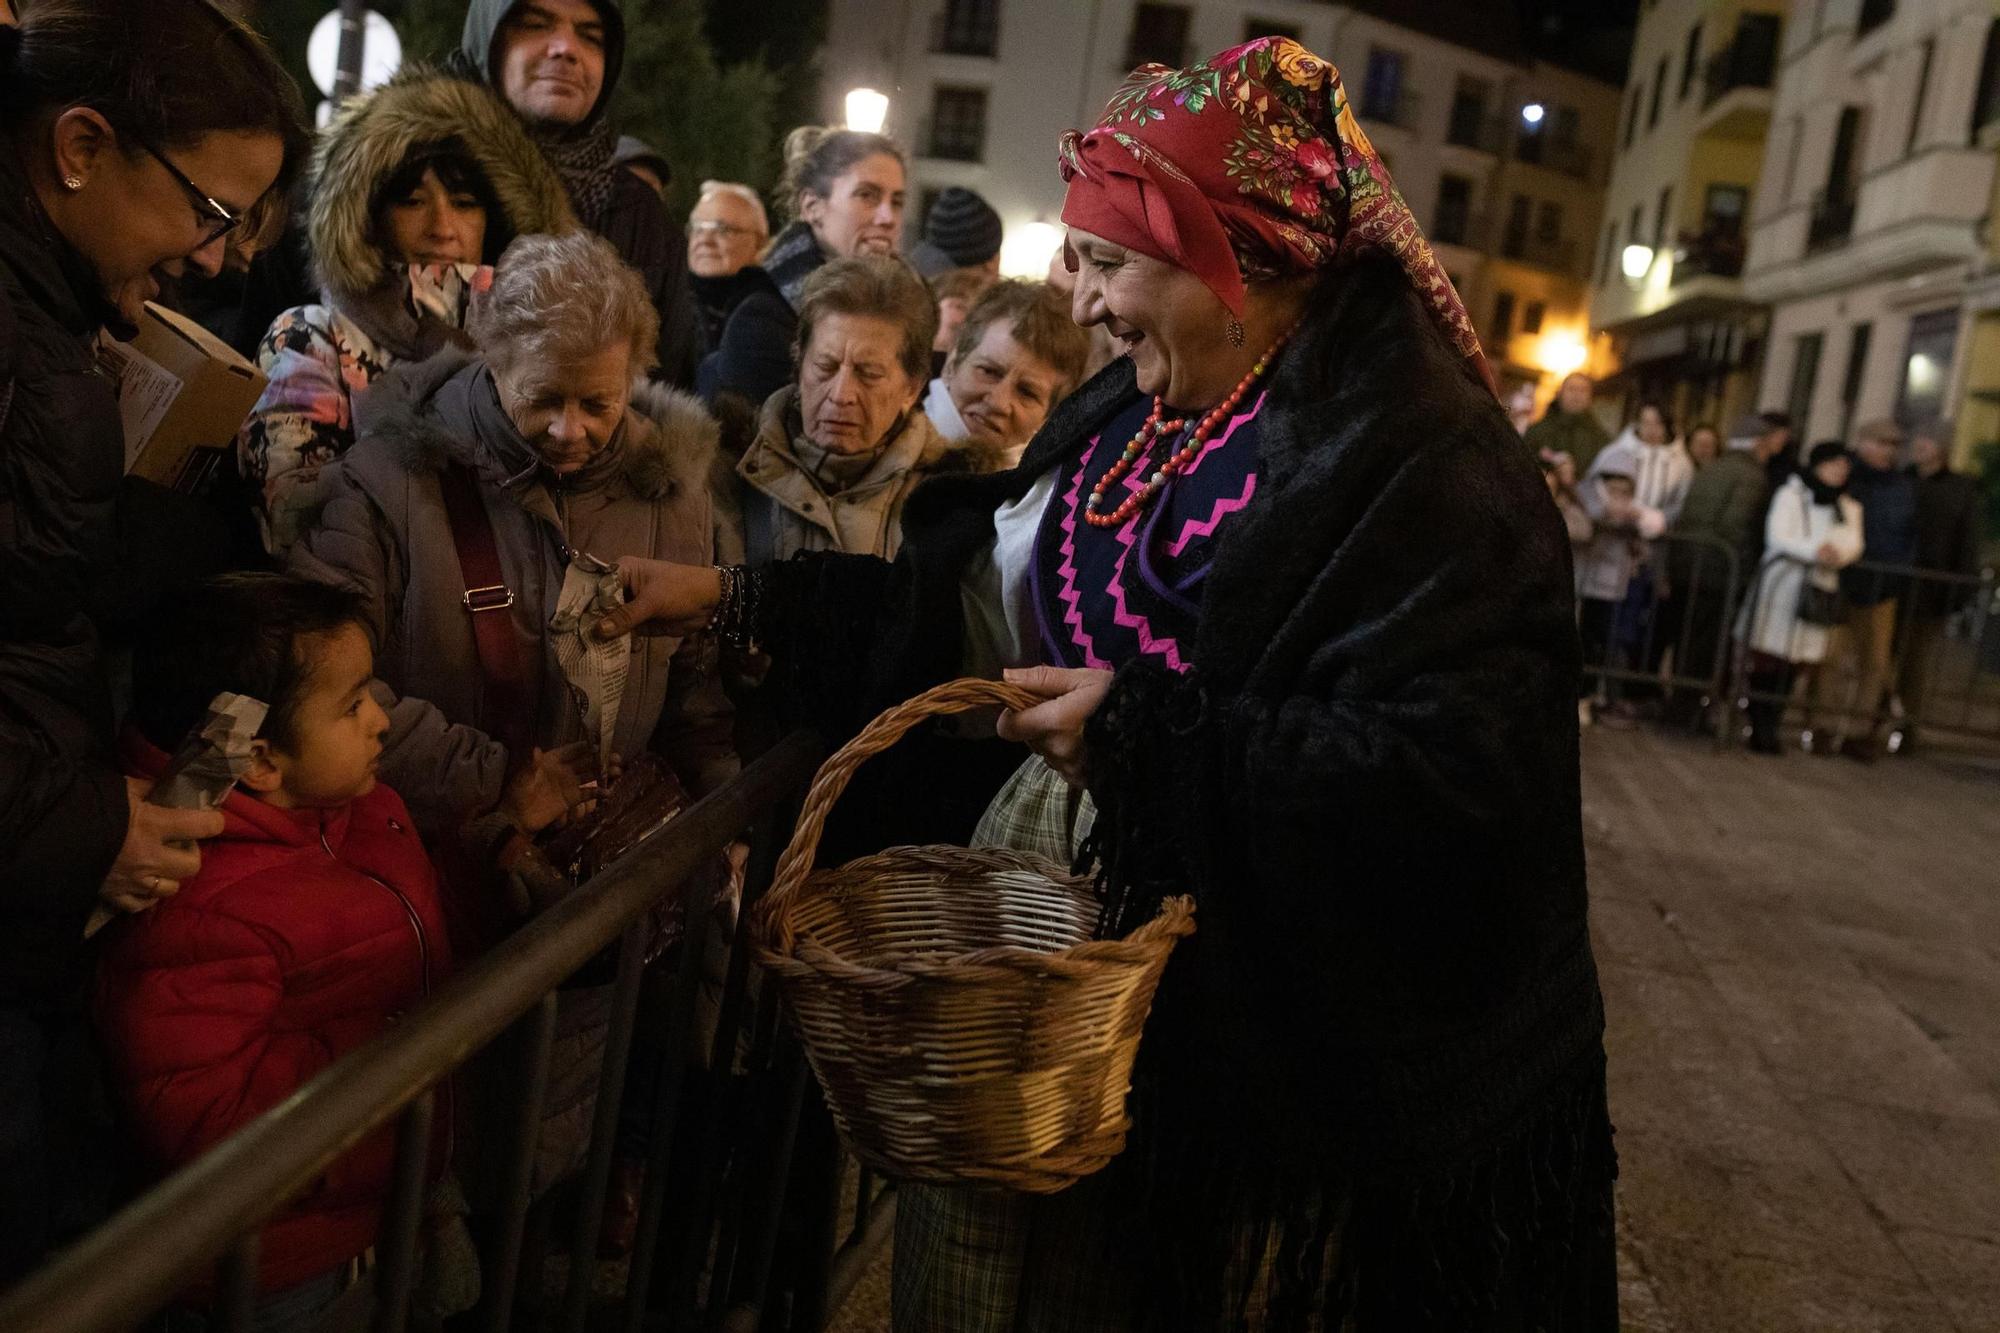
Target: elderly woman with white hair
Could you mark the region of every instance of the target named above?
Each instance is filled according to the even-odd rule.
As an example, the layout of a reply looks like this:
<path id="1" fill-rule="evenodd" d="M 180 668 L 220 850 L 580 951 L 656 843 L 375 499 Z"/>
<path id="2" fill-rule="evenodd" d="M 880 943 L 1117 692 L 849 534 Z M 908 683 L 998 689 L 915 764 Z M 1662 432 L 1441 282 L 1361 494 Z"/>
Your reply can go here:
<path id="1" fill-rule="evenodd" d="M 756 263 L 769 239 L 769 223 L 763 201 L 753 187 L 735 182 L 704 180 L 688 221 L 688 262 L 691 286 L 702 314 L 709 347 L 719 345 L 723 325 L 739 303 L 752 292 L 767 289 L 775 293 L 778 287 Z"/>
<path id="2" fill-rule="evenodd" d="M 480 355 L 453 350 L 379 380 L 359 412 L 357 445 L 334 468 L 321 521 L 293 550 L 296 571 L 364 593 L 381 681 L 395 695 L 380 776 L 405 795 L 420 824 L 445 831 L 498 806 L 508 773 L 541 751 L 588 741 L 600 753 L 660 752 L 690 792 L 700 795 L 733 774 L 732 717 L 704 638 L 639 636 L 618 645 L 630 658 L 617 696 L 590 680 L 574 625 L 610 563 L 633 555 L 705 564 L 713 560 L 714 517 L 707 481 L 718 429 L 694 399 L 643 379 L 654 358 L 659 319 L 639 278 L 600 237 L 524 236 L 508 247 L 487 301 L 473 315 Z"/>

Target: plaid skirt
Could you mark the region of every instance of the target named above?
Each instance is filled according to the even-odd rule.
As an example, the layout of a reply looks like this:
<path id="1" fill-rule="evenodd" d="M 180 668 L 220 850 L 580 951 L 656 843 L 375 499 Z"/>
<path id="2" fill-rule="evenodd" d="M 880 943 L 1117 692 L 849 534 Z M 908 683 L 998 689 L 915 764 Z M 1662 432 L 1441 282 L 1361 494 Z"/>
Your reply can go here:
<path id="1" fill-rule="evenodd" d="M 1236 1243 L 1221 1285 L 1227 1310 L 1207 1314 L 1146 1308 L 1156 1248 L 1128 1223 L 1134 1212 L 1118 1195 L 1130 1186 L 1115 1165 L 1052 1196 L 1000 1190 L 904 1183 L 898 1187 L 892 1280 L 892 1317 L 894 1333 L 1139 1333 L 1143 1330 L 1320 1333 L 1328 1327 L 1317 1309 L 1278 1313 L 1269 1300 L 1279 1266 L 1330 1271 L 1339 1229 L 1317 1254 L 1300 1253 L 1297 1229 L 1268 1218 L 1247 1219 L 1233 1230 Z M 1038 757 L 1031 757 L 1001 789 L 977 826 L 972 845 L 1026 851 L 1068 866 L 1095 820 L 1095 807 L 1087 793 L 1075 791 Z"/>

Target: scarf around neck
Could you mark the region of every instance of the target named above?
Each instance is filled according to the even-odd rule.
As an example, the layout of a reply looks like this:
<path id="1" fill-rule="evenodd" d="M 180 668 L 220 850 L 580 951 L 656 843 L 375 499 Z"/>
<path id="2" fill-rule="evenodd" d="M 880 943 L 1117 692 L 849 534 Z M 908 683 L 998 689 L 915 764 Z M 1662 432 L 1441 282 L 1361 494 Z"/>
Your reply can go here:
<path id="1" fill-rule="evenodd" d="M 1799 470 L 1798 476 L 1806 487 L 1815 505 L 1835 508 L 1837 520 L 1839 518 L 1839 499 L 1846 494 L 1847 488 L 1843 486 L 1831 486 L 1824 482 L 1809 468 Z"/>
<path id="2" fill-rule="evenodd" d="M 359 298 L 326 293 L 325 300 L 366 334 L 376 345 L 402 361 L 424 361 L 448 346 L 473 347 L 466 327 L 474 305 L 491 289 L 494 270 L 485 264 L 405 264 L 392 269 L 389 282 Z"/>
<path id="3" fill-rule="evenodd" d="M 617 135 L 608 117 L 598 117 L 580 131 L 574 128 L 554 129 L 528 126 L 529 134 L 563 184 L 580 222 L 588 230 L 602 232 L 617 181 L 618 167 L 614 161 Z"/>
<path id="4" fill-rule="evenodd" d="M 500 388 L 488 364 L 481 359 L 453 377 L 439 390 L 435 409 L 455 438 L 468 426 L 472 465 L 490 481 L 510 489 L 535 483 L 556 484 L 555 474 L 546 469 L 541 453 L 518 431 L 500 399 Z M 605 447 L 582 468 L 560 479 L 561 488 L 571 491 L 590 491 L 602 485 L 619 467 L 627 425 L 622 421 Z"/>
<path id="5" fill-rule="evenodd" d="M 763 271 L 777 286 L 787 302 L 795 312 L 799 308 L 805 283 L 817 269 L 827 262 L 809 225 L 802 220 L 796 220 L 786 226 L 770 244 L 762 262 Z"/>

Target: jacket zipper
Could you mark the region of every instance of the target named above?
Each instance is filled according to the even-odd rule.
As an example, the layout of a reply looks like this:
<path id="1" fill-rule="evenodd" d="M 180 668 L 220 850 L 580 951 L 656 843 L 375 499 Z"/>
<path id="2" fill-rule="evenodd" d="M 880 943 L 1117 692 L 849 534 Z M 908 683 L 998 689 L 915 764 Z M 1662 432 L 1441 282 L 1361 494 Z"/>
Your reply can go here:
<path id="1" fill-rule="evenodd" d="M 421 918 L 407 896 L 386 881 L 350 863 L 341 861 L 331 847 L 323 823 L 318 833 L 320 845 L 330 858 L 364 876 L 388 892 L 402 908 L 419 947 L 421 997 L 428 998 L 431 987 L 431 971 L 427 936 Z M 444 1146 L 441 1158 L 447 1170 L 455 1152 L 455 1129 L 451 1081 L 448 1077 L 438 1082 L 441 1122 L 444 1127 Z"/>

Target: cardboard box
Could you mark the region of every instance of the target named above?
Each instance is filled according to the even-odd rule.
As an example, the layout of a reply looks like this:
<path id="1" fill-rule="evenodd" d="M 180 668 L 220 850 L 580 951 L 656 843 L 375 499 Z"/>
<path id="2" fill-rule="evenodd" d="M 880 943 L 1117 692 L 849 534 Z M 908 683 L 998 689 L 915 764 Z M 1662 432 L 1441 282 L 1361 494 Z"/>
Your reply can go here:
<path id="1" fill-rule="evenodd" d="M 195 322 L 155 304 L 148 304 L 137 335 L 125 344 L 106 338 L 99 345 L 99 362 L 117 385 L 126 443 L 125 472 L 179 489 L 191 456 L 204 449 L 228 449 L 266 384 L 264 374 Z"/>

